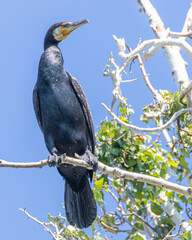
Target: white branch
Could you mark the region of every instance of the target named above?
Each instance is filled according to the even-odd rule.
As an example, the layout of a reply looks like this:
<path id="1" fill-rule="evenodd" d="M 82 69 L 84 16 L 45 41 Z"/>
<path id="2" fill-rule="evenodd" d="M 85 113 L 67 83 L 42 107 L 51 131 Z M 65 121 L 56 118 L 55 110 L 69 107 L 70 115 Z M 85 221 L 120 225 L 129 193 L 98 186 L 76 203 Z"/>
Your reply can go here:
<path id="1" fill-rule="evenodd" d="M 22 162 L 10 162 L 0 159 L 0 169 L 1 167 L 16 168 L 41 168 L 47 165 L 48 165 L 47 158 L 46 160 L 42 160 L 38 162 L 26 162 L 28 163 Z"/>
<path id="2" fill-rule="evenodd" d="M 113 113 L 103 102 L 102 104 L 111 116 L 116 120 L 123 126 L 130 129 L 140 132 L 154 132 L 161 131 L 168 128 L 179 116 L 183 114 L 188 112 L 192 112 L 192 108 L 190 108 L 182 109 L 175 113 L 173 115 L 168 122 L 163 125 L 159 127 L 150 128 L 146 128 L 138 127 L 134 125 L 128 124 L 124 122 Z"/>
<path id="3" fill-rule="evenodd" d="M 166 39 L 156 39 L 156 41 L 154 41 L 152 45 L 153 45 L 150 49 L 144 52 L 143 53 L 143 59 L 146 61 L 156 53 L 157 51 L 166 46 L 176 46 L 183 49 L 188 55 L 192 60 L 192 47 L 185 41 L 181 39 L 178 39 L 168 38 Z M 147 40 L 145 44 L 148 46 L 151 41 L 151 40 Z M 147 42 L 149 41 L 149 43 Z"/>
<path id="4" fill-rule="evenodd" d="M 182 99 L 186 94 L 192 90 L 192 80 L 186 87 L 186 88 L 182 90 L 183 91 L 179 94 L 179 98 Z"/>
<path id="5" fill-rule="evenodd" d="M 165 212 L 167 212 L 167 213 L 171 218 L 176 225 L 178 225 L 178 226 L 182 224 L 182 228 L 183 230 L 189 232 L 187 231 L 192 231 L 192 227 L 191 226 L 181 215 L 173 205 L 174 204 L 171 204 L 168 198 L 165 194 L 166 193 L 162 192 L 160 194 L 160 198 L 164 201 L 161 205 Z"/>
<path id="6" fill-rule="evenodd" d="M 185 39 L 183 38 L 190 37 L 191 39 L 192 35 L 192 31 L 184 32 L 179 33 L 181 32 L 175 32 L 171 31 L 169 34 L 169 36 L 174 36 L 179 37 L 183 40 Z"/>
<path id="7" fill-rule="evenodd" d="M 182 31 L 182 33 L 189 32 L 191 24 L 192 24 L 192 2 L 189 7 L 189 8 L 186 18 Z"/>
<path id="8" fill-rule="evenodd" d="M 122 80 L 121 72 L 118 65 L 116 64 L 114 59 L 113 58 L 112 53 L 111 51 L 109 60 L 104 69 L 104 76 L 110 76 L 112 80 L 113 86 L 114 88 L 112 94 L 113 94 L 113 98 L 111 106 L 111 110 L 113 110 L 116 102 L 119 98 L 119 101 L 126 105 L 128 105 L 127 104 L 122 95 L 120 87 L 120 83 L 124 82 Z M 111 63 L 115 68 L 114 70 L 111 66 Z"/>
<path id="9" fill-rule="evenodd" d="M 110 167 L 100 162 L 98 162 L 98 171 L 102 172 L 107 175 L 111 175 L 119 178 L 123 178 L 134 181 L 143 182 L 161 187 L 180 193 L 184 195 L 192 197 L 192 188 L 183 186 L 161 179 L 147 175 L 142 174 L 128 171 L 122 170 L 116 167 Z M 84 160 L 67 157 L 62 155 L 60 156 L 61 164 L 71 164 L 71 165 L 84 167 L 88 169 L 92 169 L 92 166 L 85 162 Z M 9 167 L 20 168 L 18 167 L 24 168 L 23 165 L 24 163 L 14 163 L 10 163 L 4 160 L 0 160 L 0 167 Z M 48 164 L 48 160 L 47 159 L 33 164 L 29 163 L 29 165 L 27 166 L 28 163 L 25 163 L 26 168 L 42 167 Z M 2 161 L 2 166 L 1 164 Z"/>
<path id="10" fill-rule="evenodd" d="M 19 210 L 23 212 L 30 218 L 34 221 L 43 226 L 48 233 L 50 233 L 55 240 L 59 240 L 60 239 L 56 236 L 58 235 L 56 235 L 46 226 L 50 226 L 55 228 L 55 225 L 52 223 L 51 222 L 49 223 L 42 222 L 37 219 L 29 214 L 25 209 L 20 208 Z"/>
<path id="11" fill-rule="evenodd" d="M 112 35 L 115 40 L 119 48 L 119 54 L 118 54 L 120 58 L 124 59 L 124 63 L 122 65 L 119 69 L 119 73 L 120 73 L 125 70 L 131 60 L 134 58 L 141 52 L 145 49 L 151 46 L 153 46 L 151 48 L 143 53 L 143 59 L 146 60 L 150 57 L 154 55 L 158 50 L 162 48 L 165 52 L 165 56 L 166 56 L 173 70 L 172 71 L 175 80 L 179 89 L 182 83 L 185 88 L 188 83 L 189 85 L 189 79 L 186 71 L 185 64 L 185 63 L 181 56 L 179 52 L 179 48 L 182 48 L 189 56 L 192 60 L 192 48 L 188 43 L 181 39 L 170 39 L 172 38 L 157 39 L 147 40 L 143 42 L 132 51 L 126 55 L 125 50 L 125 43 L 124 39 L 118 39 L 116 36 Z M 165 46 L 174 46 L 174 48 L 165 48 Z M 175 60 L 176 62 L 178 64 L 175 64 Z M 182 74 L 179 73 L 182 72 Z"/>
<path id="12" fill-rule="evenodd" d="M 171 47 L 173 48 L 168 47 L 164 47 L 163 52 L 164 50 L 164 54 L 167 59 L 167 60 L 170 65 L 174 80 L 177 85 L 177 86 L 180 91 L 181 85 L 185 87 L 189 82 L 189 78 L 186 69 L 186 64 L 182 57 L 180 53 L 180 49 L 177 47 Z M 150 24 L 151 27 L 157 37 L 157 38 L 161 38 L 163 39 L 167 38 L 169 31 L 170 30 L 167 31 L 164 26 L 164 24 L 157 12 L 149 0 L 139 0 L 139 3 L 143 9 L 149 20 Z M 188 19 L 190 18 L 189 14 L 191 14 L 191 10 L 188 13 Z M 191 22 L 187 20 L 186 20 L 189 24 Z M 183 30 L 187 31 L 185 27 Z"/>
<path id="13" fill-rule="evenodd" d="M 189 78 L 186 69 L 186 63 L 183 59 L 180 53 L 180 49 L 177 47 L 164 47 L 163 49 L 165 57 L 167 58 L 169 65 L 170 63 L 171 70 L 174 80 L 177 85 L 177 86 L 180 91 L 182 84 L 184 88 L 185 87 L 190 83 Z M 167 38 L 167 29 L 166 31 L 163 23 L 156 10 L 150 2 L 149 0 L 139 0 L 139 2 L 148 18 L 152 28 L 155 34 L 158 38 Z M 178 226 L 180 222 L 184 221 L 185 224 L 182 226 L 184 230 L 190 230 L 191 232 L 191 228 L 187 222 L 185 221 L 174 207 L 167 198 L 163 200 L 165 201 L 163 205 L 165 210 L 171 217 L 172 215 L 172 219 Z M 188 32 L 191 24 L 192 22 L 192 5 L 190 5 L 190 6 L 182 32 Z M 172 148 L 173 146 L 171 139 L 167 131 L 164 129 L 162 132 L 169 147 Z M 188 107 L 192 107 L 192 97 L 191 92 L 187 93 L 187 97 Z M 160 125 L 162 125 L 162 120 L 160 120 Z M 174 147 L 173 151 L 176 152 L 176 150 Z M 182 38 L 183 40 L 186 38 Z"/>
<path id="14" fill-rule="evenodd" d="M 151 92 L 157 100 L 159 102 L 164 102 L 164 100 L 160 93 L 155 89 L 154 88 L 152 85 L 146 72 L 145 69 L 143 62 L 140 56 L 140 54 L 137 54 L 137 61 L 138 59 L 140 69 L 143 75 L 143 77 L 147 86 Z"/>

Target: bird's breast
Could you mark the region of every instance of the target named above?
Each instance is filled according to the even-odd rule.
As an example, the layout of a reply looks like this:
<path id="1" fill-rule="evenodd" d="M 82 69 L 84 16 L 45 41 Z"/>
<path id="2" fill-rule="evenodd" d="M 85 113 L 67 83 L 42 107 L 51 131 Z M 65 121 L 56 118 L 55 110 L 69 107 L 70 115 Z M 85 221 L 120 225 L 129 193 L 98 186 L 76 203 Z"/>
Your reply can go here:
<path id="1" fill-rule="evenodd" d="M 40 92 L 41 111 L 43 111 L 42 120 L 42 124 L 43 128 L 44 136 L 51 136 L 56 146 L 60 153 L 67 153 L 72 156 L 75 152 L 80 154 L 81 151 L 82 155 L 85 150 L 87 145 L 86 132 L 87 130 L 86 121 L 80 104 L 72 87 L 69 82 L 65 81 L 56 81 L 48 85 L 44 85 Z"/>

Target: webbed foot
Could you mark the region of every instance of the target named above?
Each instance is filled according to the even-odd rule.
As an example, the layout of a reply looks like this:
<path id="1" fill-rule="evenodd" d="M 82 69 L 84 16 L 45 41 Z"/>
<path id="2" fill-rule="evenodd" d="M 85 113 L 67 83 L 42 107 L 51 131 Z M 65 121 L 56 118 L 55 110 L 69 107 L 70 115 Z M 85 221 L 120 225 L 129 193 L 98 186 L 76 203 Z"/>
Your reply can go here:
<path id="1" fill-rule="evenodd" d="M 89 164 L 93 167 L 93 171 L 96 171 L 98 167 L 98 161 L 97 157 L 94 156 L 93 153 L 88 150 L 86 150 L 84 154 L 80 156 L 76 157 L 83 160 Z"/>
<path id="2" fill-rule="evenodd" d="M 48 156 L 48 165 L 51 167 L 55 167 L 55 166 L 59 167 L 61 161 L 60 156 L 57 155 L 57 149 L 53 148 L 52 150 L 52 154 Z"/>

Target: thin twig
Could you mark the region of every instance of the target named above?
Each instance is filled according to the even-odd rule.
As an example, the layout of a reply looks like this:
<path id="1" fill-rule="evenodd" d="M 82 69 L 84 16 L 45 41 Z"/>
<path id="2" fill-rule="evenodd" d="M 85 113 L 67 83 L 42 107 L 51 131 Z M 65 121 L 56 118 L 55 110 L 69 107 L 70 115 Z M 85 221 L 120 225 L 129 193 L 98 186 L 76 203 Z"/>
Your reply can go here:
<path id="1" fill-rule="evenodd" d="M 120 230 L 120 229 L 109 226 L 103 222 L 101 217 L 98 217 L 102 226 L 107 229 L 116 233 L 121 232 L 127 232 L 127 230 Z"/>
<path id="2" fill-rule="evenodd" d="M 107 190 L 115 200 L 117 203 L 119 207 L 119 212 L 120 210 L 121 214 L 125 214 L 125 213 L 121 204 L 119 200 L 115 194 L 108 188 L 108 190 Z"/>
<path id="3" fill-rule="evenodd" d="M 188 134 L 186 135 L 192 136 L 192 131 L 184 129 L 185 128 L 181 128 L 180 130 L 186 133 Z"/>
<path id="4" fill-rule="evenodd" d="M 158 101 L 162 101 L 162 102 L 164 101 L 162 97 L 158 92 L 158 91 L 154 89 L 154 88 L 150 82 L 149 78 L 149 74 L 147 74 L 145 68 L 141 57 L 139 53 L 134 57 L 137 58 L 139 65 L 141 71 L 144 79 L 147 86 L 154 96 Z M 132 50 L 125 42 L 125 46 L 128 48 L 129 52 L 132 52 Z M 139 42 L 138 46 L 139 46 L 141 42 Z"/>
<path id="5" fill-rule="evenodd" d="M 147 86 L 157 100 L 158 102 L 162 102 L 164 101 L 162 96 L 160 95 L 156 89 L 154 89 L 154 88 L 150 82 L 148 74 L 147 74 L 142 60 L 140 54 L 137 54 L 137 61 L 138 59 L 140 69 L 143 75 L 143 77 Z"/>
<path id="6" fill-rule="evenodd" d="M 115 141 L 113 142 L 117 141 L 123 137 L 127 134 L 129 130 L 126 130 L 128 131 L 124 131 L 126 132 L 124 133 L 120 136 L 112 141 Z"/>
<path id="7" fill-rule="evenodd" d="M 127 83 L 136 81 L 141 79 L 145 77 L 143 76 L 138 78 L 127 80 L 122 80 L 119 82 L 123 83 Z M 151 75 L 149 74 L 145 75 L 147 76 Z"/>
<path id="8" fill-rule="evenodd" d="M 177 124 L 178 132 L 178 136 L 181 144 L 182 142 L 183 144 L 183 142 L 180 131 L 181 131 L 181 126 L 180 121 L 181 120 L 177 119 Z"/>
<path id="9" fill-rule="evenodd" d="M 181 232 L 182 224 L 180 224 L 179 228 L 177 233 L 173 235 L 170 235 L 170 233 L 174 230 L 176 226 L 173 226 L 173 227 L 169 232 L 162 240 L 165 240 L 173 238 L 173 239 L 178 236 L 179 236 L 180 230 Z"/>
<path id="10" fill-rule="evenodd" d="M 45 228 L 45 230 L 51 234 L 54 239 L 57 239 L 55 234 L 52 233 L 52 232 L 47 226 L 55 227 L 56 226 L 51 223 L 52 222 L 48 223 L 42 222 L 37 219 L 29 214 L 25 209 L 19 208 L 19 210 L 23 212 L 30 218 L 34 221 L 41 225 Z"/>
<path id="11" fill-rule="evenodd" d="M 192 38 L 192 31 L 190 30 L 191 31 L 184 33 L 186 32 L 180 32 L 182 33 L 178 32 L 173 32 L 172 30 L 169 34 L 169 36 L 183 37 L 181 38 L 185 37 L 186 38 L 187 37 Z"/>
<path id="12" fill-rule="evenodd" d="M 186 208 L 186 212 L 189 219 L 192 220 L 192 210 L 189 206 L 188 208 L 188 202 L 185 203 Z"/>
<path id="13" fill-rule="evenodd" d="M 105 236 L 105 240 L 109 240 L 105 234 L 104 238 Z"/>
<path id="14" fill-rule="evenodd" d="M 148 224 L 144 218 L 135 213 L 132 209 L 128 208 L 128 212 L 129 211 L 143 222 L 150 228 L 155 232 L 161 237 L 162 237 L 160 233 L 158 233 L 158 231 L 149 224 Z"/>
<path id="15" fill-rule="evenodd" d="M 161 117 L 161 116 L 164 112 L 166 108 L 166 106 L 167 105 L 163 104 L 160 110 L 156 112 L 152 111 L 148 112 L 144 112 L 144 114 L 143 114 L 145 118 L 149 119 L 153 119 L 156 118 Z"/>
<path id="16" fill-rule="evenodd" d="M 185 95 L 192 90 L 192 81 L 186 86 L 187 87 L 183 89 L 179 95 L 179 99 L 183 100 L 182 99 L 186 96 Z"/>
<path id="17" fill-rule="evenodd" d="M 157 136 L 156 140 L 150 145 L 146 148 L 152 148 L 158 141 L 160 137 L 161 133 L 160 132 Z"/>
<path id="18" fill-rule="evenodd" d="M 162 240 L 166 240 L 171 233 L 176 227 L 177 226 L 173 226 L 172 228 L 166 235 Z"/>

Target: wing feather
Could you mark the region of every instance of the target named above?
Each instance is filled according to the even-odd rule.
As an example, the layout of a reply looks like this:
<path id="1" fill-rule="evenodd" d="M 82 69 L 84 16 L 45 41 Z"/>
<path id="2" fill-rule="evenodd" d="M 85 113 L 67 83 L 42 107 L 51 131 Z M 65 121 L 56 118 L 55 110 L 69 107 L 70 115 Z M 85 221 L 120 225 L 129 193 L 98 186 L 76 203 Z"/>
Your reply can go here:
<path id="1" fill-rule="evenodd" d="M 33 92 L 33 104 L 35 112 L 35 113 L 37 120 L 42 132 L 43 132 L 42 124 L 41 109 L 40 104 L 40 100 L 39 98 L 37 86 L 35 85 Z"/>
<path id="2" fill-rule="evenodd" d="M 86 120 L 89 133 L 89 135 L 91 143 L 91 149 L 92 153 L 94 153 L 95 145 L 95 137 L 93 121 L 91 113 L 87 100 L 83 91 L 80 85 L 75 77 L 68 73 L 69 77 L 70 80 L 75 93 L 78 99 L 81 106 Z"/>

